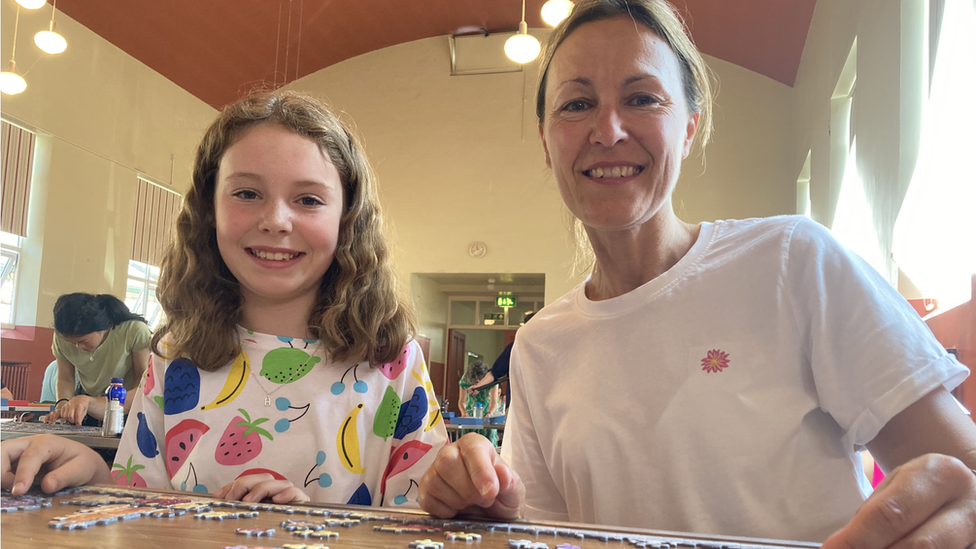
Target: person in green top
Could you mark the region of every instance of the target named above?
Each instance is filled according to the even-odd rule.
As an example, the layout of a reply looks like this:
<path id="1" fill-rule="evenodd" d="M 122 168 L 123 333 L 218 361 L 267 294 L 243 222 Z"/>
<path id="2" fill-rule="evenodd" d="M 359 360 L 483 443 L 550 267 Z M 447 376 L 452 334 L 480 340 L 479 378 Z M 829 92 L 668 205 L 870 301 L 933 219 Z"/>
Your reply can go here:
<path id="1" fill-rule="evenodd" d="M 149 364 L 151 332 L 144 318 L 131 312 L 121 300 L 109 294 L 72 293 L 60 296 L 54 305 L 54 322 L 55 332 L 52 349 L 57 362 L 57 402 L 55 410 L 45 418 L 47 422 L 63 419 L 75 424 L 98 425 L 103 415 L 106 402 L 104 393 L 113 377 L 121 378 L 128 392 L 137 387 Z M 132 399 L 127 399 L 124 408 L 127 413 Z"/>
<path id="2" fill-rule="evenodd" d="M 481 391 L 473 395 L 469 395 L 467 390 L 478 382 L 488 373 L 489 367 L 482 360 L 477 360 L 469 364 L 459 383 L 460 388 L 459 397 L 459 407 L 462 417 L 474 417 L 474 411 L 478 404 L 481 404 L 483 417 L 487 418 L 494 412 L 498 396 L 498 386 L 494 386 L 488 391 Z M 498 442 L 496 429 L 484 429 L 474 431 L 486 437 L 497 447 Z"/>

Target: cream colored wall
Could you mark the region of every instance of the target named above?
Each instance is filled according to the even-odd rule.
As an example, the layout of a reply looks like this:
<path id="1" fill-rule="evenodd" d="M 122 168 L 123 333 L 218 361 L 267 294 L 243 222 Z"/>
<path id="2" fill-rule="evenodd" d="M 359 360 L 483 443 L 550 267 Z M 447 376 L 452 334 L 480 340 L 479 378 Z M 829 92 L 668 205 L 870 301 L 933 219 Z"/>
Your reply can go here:
<path id="1" fill-rule="evenodd" d="M 46 154 L 50 164 L 40 166 L 34 183 L 47 192 L 36 201 L 25 251 L 17 315 L 18 324 L 51 326 L 53 301 L 64 292 L 79 291 L 124 295 L 132 229 L 136 176 L 141 174 L 182 192 L 188 184 L 193 151 L 203 131 L 217 111 L 63 14 L 57 14 L 58 29 L 68 40 L 68 49 L 57 57 L 43 54 L 32 44 L 33 33 L 47 26 L 50 10 L 21 11 L 17 50 L 18 68 L 29 84 L 21 96 L 3 96 L 2 109 L 4 116 L 38 130 L 42 160 Z M 15 3 L 0 1 L 2 20 L 2 59 L 9 59 L 15 16 Z"/>
<path id="2" fill-rule="evenodd" d="M 706 62 L 715 74 L 718 83 L 713 116 L 713 139 L 707 146 L 704 157 L 691 155 L 683 164 L 681 178 L 674 194 L 675 209 L 683 219 L 690 222 L 777 215 L 795 213 L 795 174 L 790 161 L 793 148 L 792 88 L 766 77 L 711 56 L 705 56 Z"/>
<path id="3" fill-rule="evenodd" d="M 448 295 L 439 289 L 438 284 L 425 277 L 411 274 L 410 279 L 411 296 L 415 305 L 418 324 L 417 329 L 418 334 L 428 337 L 430 341 L 430 361 L 435 362 L 445 362 L 445 336 L 447 328 L 448 305 L 449 307 Z"/>
<path id="4" fill-rule="evenodd" d="M 561 219 L 561 200 L 546 169 L 528 99 L 533 79 L 530 72 L 456 77 L 449 76 L 448 38 L 439 37 L 402 44 L 354 58 L 301 79 L 292 86 L 320 95 L 355 122 L 365 142 L 366 151 L 379 176 L 382 201 L 399 249 L 397 265 L 403 277 L 415 272 L 505 273 L 510 272 L 546 273 L 548 301 L 560 296 L 576 282 L 569 277 L 570 246 Z M 467 253 L 470 242 L 484 241 L 489 249 L 485 258 L 473 259 Z"/>

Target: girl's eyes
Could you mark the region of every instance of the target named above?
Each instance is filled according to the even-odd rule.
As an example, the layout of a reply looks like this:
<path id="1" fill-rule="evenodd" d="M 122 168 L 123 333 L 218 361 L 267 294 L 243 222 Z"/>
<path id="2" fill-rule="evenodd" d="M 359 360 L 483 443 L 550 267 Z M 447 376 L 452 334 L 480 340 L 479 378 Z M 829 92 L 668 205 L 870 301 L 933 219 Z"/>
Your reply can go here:
<path id="1" fill-rule="evenodd" d="M 233 196 L 244 199 L 248 200 L 252 200 L 258 198 L 258 194 L 256 192 L 251 190 L 244 189 L 238 191 L 233 194 Z"/>
<path id="2" fill-rule="evenodd" d="M 303 196 L 298 199 L 297 203 L 303 206 L 318 206 L 326 204 L 320 198 L 313 196 Z M 260 198 L 260 195 L 255 191 L 247 189 L 242 189 L 233 193 L 233 196 L 245 200 L 256 200 Z"/>
<path id="3" fill-rule="evenodd" d="M 305 196 L 300 198 L 300 203 L 304 206 L 312 206 L 325 205 L 322 201 L 316 197 L 312 196 Z"/>

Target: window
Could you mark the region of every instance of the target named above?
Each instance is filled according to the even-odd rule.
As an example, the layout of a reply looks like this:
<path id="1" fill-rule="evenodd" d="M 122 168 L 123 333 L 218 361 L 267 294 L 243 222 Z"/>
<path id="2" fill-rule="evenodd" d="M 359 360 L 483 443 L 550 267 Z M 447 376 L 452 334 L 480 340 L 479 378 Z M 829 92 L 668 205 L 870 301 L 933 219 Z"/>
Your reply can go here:
<path id="1" fill-rule="evenodd" d="M 158 282 L 160 268 L 133 260 L 129 260 L 129 265 L 125 299 L 125 303 L 132 312 L 144 316 L 153 330 L 165 319 L 162 310 L 156 298 L 156 286 Z"/>
<path id="2" fill-rule="evenodd" d="M 18 266 L 22 252 L 21 247 L 21 237 L 7 232 L 0 232 L 2 236 L 2 270 L 0 270 L 0 280 L 2 284 L 0 288 L 0 321 L 5 327 L 15 325 L 14 315 L 16 307 L 16 298 Z"/>
<path id="3" fill-rule="evenodd" d="M 947 310 L 971 298 L 971 276 L 976 273 L 976 253 L 972 253 L 972 244 L 976 239 L 976 226 L 973 222 L 973 206 L 976 202 L 976 187 L 973 183 L 972 155 L 974 142 L 972 132 L 976 122 L 976 111 L 970 108 L 960 108 L 959 99 L 970 95 L 976 84 L 976 73 L 961 68 L 976 64 L 976 8 L 972 1 L 932 2 L 932 20 L 942 22 L 932 27 L 939 35 L 931 37 L 930 61 L 932 65 L 929 95 L 922 108 L 922 126 L 919 153 L 913 176 L 894 227 L 893 256 L 897 264 L 926 297 L 938 299 L 940 309 Z"/>

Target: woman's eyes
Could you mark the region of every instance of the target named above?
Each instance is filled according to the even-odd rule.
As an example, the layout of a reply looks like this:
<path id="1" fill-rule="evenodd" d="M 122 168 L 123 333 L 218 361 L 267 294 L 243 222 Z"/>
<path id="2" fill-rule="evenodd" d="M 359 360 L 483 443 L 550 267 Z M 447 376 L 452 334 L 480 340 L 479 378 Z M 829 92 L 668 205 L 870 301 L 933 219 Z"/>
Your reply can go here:
<path id="1" fill-rule="evenodd" d="M 580 112 L 587 109 L 589 105 L 586 101 L 580 100 L 574 100 L 565 104 L 561 110 L 568 112 Z"/>
<path id="2" fill-rule="evenodd" d="M 654 97 L 650 95 L 644 94 L 639 94 L 631 97 L 630 103 L 636 106 L 652 106 L 660 102 Z"/>
<path id="3" fill-rule="evenodd" d="M 639 93 L 627 98 L 626 104 L 631 106 L 638 107 L 656 106 L 662 102 L 658 98 L 650 94 Z M 592 108 L 592 102 L 581 99 L 577 99 L 565 103 L 561 109 L 564 112 L 582 112 Z"/>

